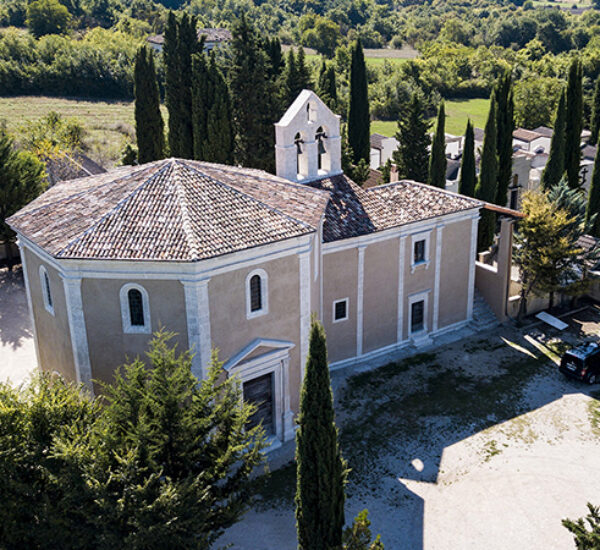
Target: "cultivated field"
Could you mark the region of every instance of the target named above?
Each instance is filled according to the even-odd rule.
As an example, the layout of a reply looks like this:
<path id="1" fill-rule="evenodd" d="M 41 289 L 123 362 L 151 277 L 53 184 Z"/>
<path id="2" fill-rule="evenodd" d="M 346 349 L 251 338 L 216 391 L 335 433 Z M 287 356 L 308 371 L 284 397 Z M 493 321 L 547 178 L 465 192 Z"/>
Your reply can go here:
<path id="1" fill-rule="evenodd" d="M 5 124 L 8 129 L 18 139 L 25 124 L 43 117 L 51 111 L 55 111 L 67 118 L 75 118 L 80 121 L 86 132 L 85 141 L 89 148 L 88 155 L 106 167 L 112 166 L 117 163 L 120 158 L 122 149 L 127 140 L 134 140 L 134 114 L 132 102 L 116 101 L 96 101 L 47 97 L 19 96 L 21 97 L 0 97 L 0 124 Z"/>

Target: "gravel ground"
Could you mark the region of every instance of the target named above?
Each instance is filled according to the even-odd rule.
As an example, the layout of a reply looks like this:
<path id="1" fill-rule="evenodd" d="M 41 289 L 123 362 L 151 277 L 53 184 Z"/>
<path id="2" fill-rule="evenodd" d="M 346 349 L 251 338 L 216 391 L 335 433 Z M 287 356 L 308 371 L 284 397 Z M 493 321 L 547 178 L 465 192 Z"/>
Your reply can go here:
<path id="1" fill-rule="evenodd" d="M 392 367 L 361 373 L 342 384 L 343 373 L 334 373 L 342 448 L 353 470 L 348 487 L 347 519 L 368 507 L 373 533 L 380 533 L 387 549 L 425 550 L 512 549 L 545 550 L 574 548 L 572 536 L 561 524 L 561 518 L 585 516 L 587 501 L 600 505 L 600 458 L 598 452 L 600 430 L 592 425 L 591 409 L 600 410 L 600 386 L 592 387 L 564 379 L 557 371 L 551 347 L 539 343 L 559 335 L 539 325 L 522 331 L 507 326 L 445 347 Z M 293 470 L 274 472 L 270 488 L 261 490 L 262 501 L 219 540 L 238 550 L 291 550 L 296 548 L 293 506 Z M 573 343 L 584 337 L 600 334 L 600 313 L 593 307 L 567 318 L 571 326 L 559 339 Z"/>
<path id="2" fill-rule="evenodd" d="M 19 384 L 26 380 L 37 367 L 37 361 L 31 324 L 21 270 L 16 268 L 12 273 L 5 269 L 0 269 L 0 383 L 9 381 L 14 384 Z"/>

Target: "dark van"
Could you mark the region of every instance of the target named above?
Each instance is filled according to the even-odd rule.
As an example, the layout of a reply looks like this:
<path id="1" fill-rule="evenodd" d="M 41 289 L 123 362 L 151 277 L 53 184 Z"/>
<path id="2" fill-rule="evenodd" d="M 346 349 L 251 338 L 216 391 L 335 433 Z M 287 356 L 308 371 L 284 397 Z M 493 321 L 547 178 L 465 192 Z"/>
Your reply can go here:
<path id="1" fill-rule="evenodd" d="M 592 384 L 600 381 L 600 346 L 595 343 L 586 343 L 570 350 L 565 353 L 562 358 L 559 369 L 565 376 Z"/>

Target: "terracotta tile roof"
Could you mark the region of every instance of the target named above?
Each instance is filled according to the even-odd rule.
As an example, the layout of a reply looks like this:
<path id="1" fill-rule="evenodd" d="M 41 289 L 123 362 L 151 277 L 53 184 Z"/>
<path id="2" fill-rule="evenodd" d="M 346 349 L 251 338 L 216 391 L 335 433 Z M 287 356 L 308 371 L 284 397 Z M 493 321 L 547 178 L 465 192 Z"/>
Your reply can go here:
<path id="1" fill-rule="evenodd" d="M 513 131 L 513 137 L 521 141 L 530 142 L 541 137 L 545 137 L 542 134 L 535 131 L 529 130 L 522 128 L 518 128 Z"/>
<path id="2" fill-rule="evenodd" d="M 104 174 L 57 184 L 8 220 L 11 226 L 55 257 L 66 258 L 195 261 L 270 243 L 316 231 L 328 199 L 328 195 L 257 170 L 249 170 L 191 161 L 170 159 L 137 167 L 123 167 Z"/>
<path id="3" fill-rule="evenodd" d="M 424 184 L 406 180 L 367 189 L 362 189 L 343 175 L 310 182 L 311 187 L 330 191 L 331 199 L 327 205 L 323 236 L 325 243 L 375 232 L 448 214 L 482 207 L 482 202 Z"/>
<path id="4" fill-rule="evenodd" d="M 57 182 L 105 173 L 106 169 L 101 166 L 84 154 L 80 152 L 75 152 L 70 154 L 65 153 L 60 156 L 51 157 L 44 160 L 48 179 L 51 186 L 56 184 Z"/>
<path id="5" fill-rule="evenodd" d="M 57 258 L 177 261 L 196 261 L 271 243 L 317 231 L 324 215 L 323 239 L 327 242 L 358 236 L 452 213 L 481 207 L 481 202 L 420 183 L 405 181 L 363 189 L 343 175 L 320 179 L 309 184 L 297 184 L 262 171 L 187 160 L 169 159 L 136 167 L 122 167 L 106 173 L 57 184 L 9 219 L 10 226 Z"/>

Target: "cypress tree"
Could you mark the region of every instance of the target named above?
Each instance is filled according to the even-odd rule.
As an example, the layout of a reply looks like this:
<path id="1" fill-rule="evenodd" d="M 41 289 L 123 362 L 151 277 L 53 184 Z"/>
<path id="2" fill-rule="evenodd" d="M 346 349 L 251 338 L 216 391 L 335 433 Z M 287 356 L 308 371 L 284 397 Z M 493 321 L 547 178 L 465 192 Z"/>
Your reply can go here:
<path id="1" fill-rule="evenodd" d="M 476 167 L 474 145 L 474 132 L 472 123 L 469 118 L 465 134 L 463 151 L 461 163 L 460 177 L 458 191 L 459 193 L 467 196 L 474 197 L 476 182 Z"/>
<path id="2" fill-rule="evenodd" d="M 496 94 L 492 93 L 489 113 L 485 128 L 483 147 L 481 158 L 480 173 L 479 181 L 475 190 L 475 197 L 486 202 L 493 202 L 496 196 L 497 188 L 498 161 L 497 154 L 497 133 L 496 128 L 497 112 Z M 478 250 L 481 251 L 488 249 L 492 244 L 495 231 L 495 213 L 484 209 L 481 213 L 481 218 L 479 223 L 478 246 Z"/>
<path id="3" fill-rule="evenodd" d="M 446 185 L 446 171 L 447 163 L 445 151 L 445 112 L 443 100 L 439 105 L 437 123 L 433 139 L 429 165 L 429 172 L 427 182 L 430 185 L 445 189 Z"/>
<path id="4" fill-rule="evenodd" d="M 134 70 L 135 114 L 135 122 L 138 152 L 138 162 L 142 164 L 163 158 L 165 145 L 164 134 L 164 125 L 160 109 L 160 98 L 154 63 L 153 53 L 144 46 L 137 51 Z"/>
<path id="5" fill-rule="evenodd" d="M 268 62 L 266 54 L 256 38 L 256 31 L 244 15 L 232 25 L 233 39 L 231 43 L 231 58 L 229 76 L 229 83 L 236 141 L 236 162 L 244 166 L 263 169 L 272 172 L 274 168 L 274 135 L 273 124 L 277 115 L 277 106 L 274 95 L 275 91 L 273 83 L 268 76 Z"/>
<path id="6" fill-rule="evenodd" d="M 332 111 L 335 111 L 337 107 L 337 89 L 335 71 L 333 64 L 329 64 L 323 59 L 320 71 L 318 83 L 318 93 L 321 98 Z"/>
<path id="7" fill-rule="evenodd" d="M 494 202 L 501 206 L 505 206 L 507 202 L 508 187 L 510 183 L 512 172 L 513 139 L 514 123 L 514 108 L 512 79 L 510 71 L 507 71 L 499 80 L 496 86 L 497 114 L 496 124 L 497 128 L 498 181 L 496 194 Z"/>
<path id="8" fill-rule="evenodd" d="M 214 99 L 211 78 L 209 74 L 206 57 L 204 53 L 198 53 L 193 56 L 192 67 L 192 114 L 194 157 L 197 160 L 204 160 L 205 141 L 209 138 L 208 124 L 207 122 L 209 109 Z"/>
<path id="9" fill-rule="evenodd" d="M 298 87 L 298 80 L 297 76 L 295 56 L 293 48 L 290 48 L 287 53 L 285 64 L 281 77 L 282 84 L 280 88 L 280 100 L 283 113 L 296 98 L 299 92 Z"/>
<path id="10" fill-rule="evenodd" d="M 298 542 L 299 550 L 328 550 L 341 547 L 344 521 L 344 487 L 347 473 L 346 464 L 341 455 L 334 415 L 333 398 L 330 381 L 325 332 L 319 321 L 313 320 L 310 333 L 309 349 L 304 380 L 300 397 L 300 407 L 296 437 L 297 487 L 295 498 Z"/>
<path id="11" fill-rule="evenodd" d="M 212 102 L 207 114 L 207 132 L 208 138 L 204 144 L 204 150 L 203 157 L 206 161 L 224 164 L 233 164 L 233 138 L 232 117 L 230 95 L 226 81 L 216 64 L 214 56 L 211 56 L 211 60 L 209 68 L 209 72 L 212 82 Z"/>
<path id="12" fill-rule="evenodd" d="M 312 89 L 312 81 L 310 71 L 307 66 L 306 63 L 305 51 L 304 51 L 303 47 L 300 47 L 296 56 L 296 75 L 297 81 L 296 86 L 297 92 L 296 96 L 304 89 Z"/>
<path id="13" fill-rule="evenodd" d="M 276 79 L 280 76 L 285 65 L 281 48 L 281 43 L 277 36 L 272 39 L 267 38 L 265 44 L 265 50 L 267 54 L 269 62 L 269 66 L 268 71 L 269 75 L 272 79 Z"/>
<path id="14" fill-rule="evenodd" d="M 580 187 L 579 174 L 580 169 L 581 151 L 580 147 L 583 122 L 583 102 L 582 79 L 582 67 L 579 60 L 575 58 L 570 67 L 566 95 L 566 108 L 567 112 L 565 136 L 565 167 L 569 188 L 576 189 Z"/>
<path id="15" fill-rule="evenodd" d="M 586 223 L 589 223 L 592 216 L 596 215 L 593 226 L 590 231 L 591 234 L 596 237 L 600 237 L 600 147 L 599 145 L 595 158 L 591 184 L 588 198 L 588 202 L 586 212 Z"/>
<path id="16" fill-rule="evenodd" d="M 362 159 L 369 163 L 370 151 L 370 120 L 366 68 L 363 51 L 359 38 L 352 47 L 351 56 L 350 79 L 350 93 L 348 115 L 348 141 L 353 153 L 354 161 L 357 163 Z"/>
<path id="17" fill-rule="evenodd" d="M 416 91 L 412 96 L 410 102 L 403 111 L 403 117 L 398 120 L 398 130 L 395 136 L 399 143 L 398 148 L 393 154 L 394 161 L 398 167 L 400 177 L 422 182 L 428 182 L 429 149 L 430 141 L 429 131 L 430 125 L 424 115 L 423 106 L 419 95 Z"/>
<path id="18" fill-rule="evenodd" d="M 202 44 L 198 45 L 196 30 L 196 20 L 184 13 L 179 22 L 170 11 L 167 23 L 163 52 L 165 64 L 166 82 L 166 102 L 169 115 L 169 143 L 171 156 L 186 158 L 193 158 L 192 92 L 192 56 L 198 49 L 202 49 Z"/>
<path id="19" fill-rule="evenodd" d="M 541 185 L 544 191 L 550 190 L 560 182 L 565 170 L 565 152 L 566 146 L 565 142 L 566 118 L 566 92 L 564 89 L 560 96 L 554 120 L 554 129 L 551 141 L 549 156 L 542 176 Z"/>
<path id="20" fill-rule="evenodd" d="M 591 126 L 591 134 L 590 138 L 589 143 L 594 144 L 598 143 L 598 140 L 600 132 L 600 76 L 596 82 L 594 94 L 593 99 L 592 109 Z"/>

